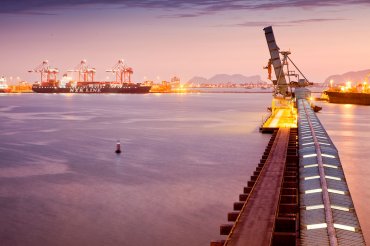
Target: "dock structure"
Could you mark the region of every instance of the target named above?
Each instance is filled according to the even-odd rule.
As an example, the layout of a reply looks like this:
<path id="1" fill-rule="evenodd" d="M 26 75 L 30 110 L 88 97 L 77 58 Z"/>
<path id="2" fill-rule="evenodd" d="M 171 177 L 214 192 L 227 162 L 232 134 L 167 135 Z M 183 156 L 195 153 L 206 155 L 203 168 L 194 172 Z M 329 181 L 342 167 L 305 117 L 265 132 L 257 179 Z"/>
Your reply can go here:
<path id="1" fill-rule="evenodd" d="M 359 222 L 354 207 L 349 191 L 341 164 L 338 152 L 326 131 L 316 115 L 311 108 L 307 100 L 303 99 L 299 99 L 297 103 L 299 114 L 298 124 L 299 134 L 299 165 L 300 187 L 300 239 L 301 245 L 365 245 Z"/>
<path id="2" fill-rule="evenodd" d="M 237 221 L 237 225 L 233 230 L 227 241 L 227 245 L 233 246 L 236 245 L 269 245 L 272 237 L 276 215 L 278 210 L 280 190 L 282 186 L 283 175 L 286 161 L 286 154 L 289 138 L 289 128 L 283 128 L 278 131 L 269 155 L 258 179 L 243 208 L 243 213 L 241 213 Z"/>
<path id="3" fill-rule="evenodd" d="M 277 98 L 277 97 L 272 100 L 271 114 L 262 125 L 260 128 L 260 132 L 265 133 L 272 133 L 277 130 L 281 127 L 288 128 L 297 128 L 297 110 L 294 106 L 293 101 L 286 100 L 283 98 Z"/>
<path id="4" fill-rule="evenodd" d="M 211 241 L 211 246 L 236 246 L 299 245 L 328 245 L 332 246 L 345 245 L 365 245 L 364 239 L 341 164 L 338 151 L 315 113 L 322 108 L 312 105 L 310 100 L 311 92 L 304 87 L 312 84 L 289 57 L 291 51 L 281 51 L 277 45 L 272 28 L 270 25 L 264 29 L 270 55 L 267 67 L 269 74 L 269 79 L 273 82 L 274 90 L 270 117 L 260 127 L 261 133 L 273 133 L 259 164 L 239 197 L 239 201 L 234 203 L 234 211 L 228 214 L 228 221 L 233 223 L 224 224 L 220 226 L 220 234 L 227 236 L 223 240 Z M 298 70 L 299 74 L 290 69 L 288 61 Z M 271 79 L 272 66 L 274 68 L 276 80 Z M 290 77 L 297 78 L 298 81 L 292 81 Z M 279 59 L 282 54 L 284 59 Z M 299 79 L 300 74 L 304 79 Z"/>
<path id="5" fill-rule="evenodd" d="M 307 94 L 307 89 L 297 89 L 296 102 L 298 113 L 298 119 L 297 128 L 281 127 L 274 132 L 262 158 L 250 180 L 240 196 L 238 202 L 234 203 L 234 211 L 228 214 L 228 221 L 233 223 L 223 224 L 220 228 L 220 235 L 227 235 L 224 239 L 211 242 L 211 246 L 264 245 L 366 245 L 341 165 L 338 152 L 325 129 L 312 109 L 309 101 L 304 98 Z"/>

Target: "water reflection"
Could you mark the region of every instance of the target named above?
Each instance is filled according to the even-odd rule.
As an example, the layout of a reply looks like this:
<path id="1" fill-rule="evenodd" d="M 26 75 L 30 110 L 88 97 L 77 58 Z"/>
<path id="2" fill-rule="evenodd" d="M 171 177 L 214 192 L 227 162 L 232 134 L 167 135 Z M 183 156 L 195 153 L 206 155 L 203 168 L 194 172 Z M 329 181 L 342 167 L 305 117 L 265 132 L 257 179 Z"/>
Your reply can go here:
<path id="1" fill-rule="evenodd" d="M 6 245 L 207 245 L 211 239 L 218 238 L 218 226 L 225 221 L 225 215 L 258 162 L 270 136 L 258 133 L 261 114 L 270 103 L 270 94 L 244 94 L 122 95 L 36 95 L 31 94 L 18 96 L 1 97 L 2 122 L 0 152 L 2 158 L 0 162 L 0 218 L 0 241 Z M 123 153 L 117 156 L 114 152 L 117 138 L 121 140 Z"/>

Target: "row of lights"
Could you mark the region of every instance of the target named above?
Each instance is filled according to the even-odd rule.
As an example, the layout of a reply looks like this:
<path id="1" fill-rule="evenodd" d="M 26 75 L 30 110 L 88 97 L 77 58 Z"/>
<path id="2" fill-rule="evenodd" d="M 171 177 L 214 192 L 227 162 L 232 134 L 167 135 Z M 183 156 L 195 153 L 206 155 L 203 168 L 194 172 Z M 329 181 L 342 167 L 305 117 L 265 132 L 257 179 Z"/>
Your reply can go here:
<path id="1" fill-rule="evenodd" d="M 333 225 L 335 229 L 340 229 L 349 231 L 356 232 L 357 228 L 352 226 L 345 225 L 341 224 L 335 223 Z M 327 228 L 327 223 L 318 223 L 314 224 L 310 224 L 306 225 L 307 230 L 319 229 L 323 228 Z M 324 204 L 319 204 L 315 205 L 305 206 L 305 210 L 324 209 Z M 349 212 L 350 208 L 342 206 L 336 205 L 330 205 L 330 209 L 334 209 Z M 323 130 L 317 128 L 320 124 L 316 122 L 312 122 L 312 126 L 317 129 L 313 129 L 316 134 L 325 134 Z M 342 190 L 332 189 L 328 188 L 327 191 L 330 193 L 345 195 L 348 193 Z M 318 188 L 316 189 L 305 190 L 305 194 L 309 194 L 318 193 L 322 192 L 322 188 Z M 318 175 L 314 175 L 305 177 L 304 176 L 304 180 L 309 180 L 318 179 L 321 177 Z M 301 133 L 303 135 L 310 134 L 312 131 L 310 127 L 308 127 L 302 130 Z M 343 180 L 339 177 L 325 175 L 325 178 L 328 179 L 340 181 Z M 317 153 L 307 154 L 303 155 L 303 158 L 317 157 Z M 305 168 L 309 168 L 318 167 L 317 163 L 312 164 L 308 164 L 303 166 Z M 338 158 L 334 155 L 322 153 L 321 156 L 331 158 Z M 323 164 L 324 167 L 337 169 L 338 167 L 334 165 L 327 164 Z M 326 136 L 316 136 L 317 140 L 329 140 Z M 301 144 L 304 146 L 309 146 L 316 144 L 312 141 Z M 312 136 L 304 136 L 300 139 L 307 139 L 312 138 Z M 330 143 L 323 143 L 322 141 L 318 143 L 320 144 L 330 146 Z M 308 123 L 308 120 L 303 120 L 302 123 Z"/>
<path id="2" fill-rule="evenodd" d="M 356 227 L 350 226 L 334 223 L 334 228 L 339 229 L 347 230 L 348 231 L 356 232 Z M 316 224 L 313 224 L 305 226 L 307 227 L 307 230 L 316 229 L 327 228 L 327 224 L 325 223 L 320 223 Z"/>

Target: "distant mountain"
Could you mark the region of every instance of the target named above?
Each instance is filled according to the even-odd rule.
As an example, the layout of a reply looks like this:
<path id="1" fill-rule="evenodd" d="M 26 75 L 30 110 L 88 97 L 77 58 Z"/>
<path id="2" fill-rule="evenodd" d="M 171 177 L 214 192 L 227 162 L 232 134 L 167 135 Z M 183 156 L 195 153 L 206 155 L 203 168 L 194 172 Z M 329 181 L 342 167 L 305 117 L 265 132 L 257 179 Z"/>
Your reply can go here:
<path id="1" fill-rule="evenodd" d="M 356 72 L 353 71 L 338 75 L 332 75 L 325 79 L 325 83 L 329 83 L 331 79 L 332 80 L 334 81 L 334 84 L 343 84 L 348 81 L 357 82 L 362 82 L 367 78 L 369 77 L 370 80 L 370 69 L 366 69 L 368 70 L 354 71 Z"/>
<path id="2" fill-rule="evenodd" d="M 196 76 L 192 78 L 187 82 L 191 83 L 204 84 L 209 83 L 208 79 L 203 77 Z"/>
<path id="3" fill-rule="evenodd" d="M 231 75 L 225 74 L 217 74 L 208 79 L 203 77 L 196 76 L 192 78 L 187 82 L 192 83 L 198 83 L 196 84 L 209 83 L 213 84 L 226 83 L 240 84 L 245 83 L 257 83 L 264 82 L 259 75 L 249 76 L 245 76 L 241 74 L 235 74 Z"/>

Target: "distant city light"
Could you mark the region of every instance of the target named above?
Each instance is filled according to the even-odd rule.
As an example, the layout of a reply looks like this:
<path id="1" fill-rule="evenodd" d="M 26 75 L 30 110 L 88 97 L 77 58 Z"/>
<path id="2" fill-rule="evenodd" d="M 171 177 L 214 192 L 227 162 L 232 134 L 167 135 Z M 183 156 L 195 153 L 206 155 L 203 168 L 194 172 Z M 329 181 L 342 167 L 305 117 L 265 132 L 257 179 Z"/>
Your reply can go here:
<path id="1" fill-rule="evenodd" d="M 351 85 L 352 82 L 351 81 L 347 81 L 346 83 L 346 87 L 347 89 L 351 89 L 352 86 Z"/>

